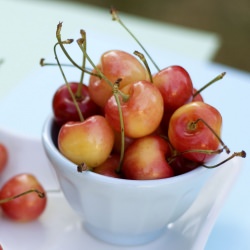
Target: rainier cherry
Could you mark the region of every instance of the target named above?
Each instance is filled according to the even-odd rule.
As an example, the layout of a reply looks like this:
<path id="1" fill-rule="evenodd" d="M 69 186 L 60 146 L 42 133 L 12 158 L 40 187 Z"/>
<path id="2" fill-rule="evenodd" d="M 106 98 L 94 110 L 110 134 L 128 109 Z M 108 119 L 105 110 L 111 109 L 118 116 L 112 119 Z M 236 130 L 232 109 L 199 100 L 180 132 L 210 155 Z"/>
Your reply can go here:
<path id="1" fill-rule="evenodd" d="M 125 152 L 123 165 L 122 168 L 122 173 L 126 179 L 146 180 L 153 179 L 158 179 L 170 177 L 174 175 L 174 173 L 172 169 L 167 162 L 166 159 L 170 154 L 170 149 L 168 143 L 164 139 L 159 136 L 155 135 L 150 135 L 140 138 L 136 139 L 127 149 Z"/>
<path id="2" fill-rule="evenodd" d="M 99 115 L 95 115 L 90 117 L 83 121 L 79 122 L 69 122 L 63 125 L 59 131 L 58 140 L 58 146 L 61 153 L 67 158 L 76 164 L 85 164 L 89 167 L 95 167 L 103 163 L 109 156 L 112 150 L 114 143 L 114 133 L 112 129 L 104 117 Z"/>
<path id="3" fill-rule="evenodd" d="M 170 111 L 174 111 L 178 108 L 186 103 L 190 102 L 192 100 L 193 90 L 193 86 L 192 81 L 187 71 L 183 67 L 174 65 L 166 68 L 160 71 L 153 76 L 153 83 L 157 86 L 161 93 L 163 97 L 165 110 Z"/>
<path id="4" fill-rule="evenodd" d="M 38 218 L 43 212 L 45 208 L 47 203 L 47 199 L 44 195 L 45 192 L 43 188 L 36 178 L 30 174 L 18 174 L 10 179 L 5 183 L 0 191 L 0 203 L 4 214 L 11 219 L 20 222 L 26 222 L 34 220 Z M 10 198 L 14 196 L 16 198 Z M 11 199 L 10 201 L 7 199 Z"/>
<path id="5" fill-rule="evenodd" d="M 123 79 L 120 84 L 120 89 L 127 85 L 131 83 L 139 81 L 148 79 L 147 71 L 137 58 L 130 54 L 126 52 L 118 50 L 112 50 L 106 52 L 102 55 L 99 63 L 97 67 L 102 73 L 105 77 L 109 79 L 110 82 L 114 83 L 119 78 Z M 102 78 L 92 75 L 91 74 L 89 82 L 89 90 L 91 98 L 100 106 L 103 108 L 107 101 L 112 95 L 112 87 Z M 96 70 L 93 71 L 96 72 Z"/>
<path id="6" fill-rule="evenodd" d="M 197 162 L 204 163 L 206 162 L 215 156 L 215 151 L 217 151 L 219 147 L 221 142 L 218 138 L 221 132 L 222 119 L 221 115 L 217 109 L 210 105 L 203 102 L 192 102 L 182 106 L 174 112 L 170 120 L 168 134 L 169 139 L 171 144 L 178 152 L 182 152 L 184 157 Z M 206 124 L 210 126 L 214 132 L 214 134 L 211 130 Z"/>
<path id="7" fill-rule="evenodd" d="M 129 85 L 121 89 L 121 93 L 128 95 L 128 99 L 126 100 L 121 99 L 121 105 L 122 113 L 124 121 L 124 128 L 125 136 L 132 138 L 136 138 L 144 136 L 149 134 L 155 131 L 158 127 L 161 121 L 163 114 L 164 109 L 163 106 L 163 99 L 161 94 L 157 88 L 151 83 L 147 81 L 140 81 Z M 113 128 L 117 131 L 121 130 L 119 113 L 118 112 L 118 106 L 116 100 L 113 95 L 107 102 L 105 106 L 105 116 Z"/>
<path id="8" fill-rule="evenodd" d="M 93 169 L 93 172 L 107 176 L 117 178 L 121 178 L 120 174 L 118 173 L 117 172 L 118 167 L 120 162 L 120 155 L 116 154 L 111 154 L 105 162 L 98 166 Z"/>
<path id="9" fill-rule="evenodd" d="M 187 103 L 191 101 L 193 97 L 193 86 L 192 81 L 188 73 L 184 68 L 180 66 L 174 65 L 175 66 L 170 66 L 161 70 L 153 76 L 153 82 L 155 86 L 159 89 L 163 97 L 164 103 L 164 113 L 163 117 L 162 122 L 163 127 L 167 128 L 171 116 L 176 109 Z"/>

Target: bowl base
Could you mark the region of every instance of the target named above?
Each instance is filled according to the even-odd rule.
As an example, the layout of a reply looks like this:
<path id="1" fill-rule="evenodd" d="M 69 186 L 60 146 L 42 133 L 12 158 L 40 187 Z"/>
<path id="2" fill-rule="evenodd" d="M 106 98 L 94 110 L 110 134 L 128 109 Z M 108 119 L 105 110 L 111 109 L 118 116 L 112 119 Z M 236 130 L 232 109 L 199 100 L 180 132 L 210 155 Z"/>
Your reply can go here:
<path id="1" fill-rule="evenodd" d="M 126 246 L 130 246 L 143 245 L 151 242 L 157 239 L 165 232 L 166 232 L 166 228 L 165 227 L 159 230 L 142 234 L 132 235 L 131 234 L 108 232 L 105 230 L 100 229 L 93 226 L 88 223 L 84 223 L 84 226 L 86 230 L 89 234 L 95 238 L 105 242 L 113 245 Z"/>

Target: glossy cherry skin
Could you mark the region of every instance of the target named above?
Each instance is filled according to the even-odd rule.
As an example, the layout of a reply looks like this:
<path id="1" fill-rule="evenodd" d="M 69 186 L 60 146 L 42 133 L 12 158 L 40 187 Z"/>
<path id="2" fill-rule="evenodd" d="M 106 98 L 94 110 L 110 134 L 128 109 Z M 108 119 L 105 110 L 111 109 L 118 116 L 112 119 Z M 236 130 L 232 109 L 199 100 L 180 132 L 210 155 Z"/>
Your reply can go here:
<path id="1" fill-rule="evenodd" d="M 120 83 L 120 89 L 127 85 L 137 81 L 144 80 L 148 79 L 148 75 L 146 69 L 136 57 L 126 52 L 119 50 L 111 50 L 102 54 L 100 61 L 97 66 L 102 73 L 108 78 L 111 83 L 117 82 L 117 79 L 121 78 L 122 80 Z M 101 107 L 104 107 L 107 101 L 112 95 L 112 88 L 105 80 L 95 76 L 91 75 L 89 82 L 89 89 L 91 98 Z M 94 70 L 95 74 L 97 72 Z"/>
<path id="2" fill-rule="evenodd" d="M 153 77 L 153 81 L 154 85 L 158 87 L 163 97 L 164 103 L 164 109 L 169 113 L 171 113 L 181 106 L 191 101 L 193 92 L 193 85 L 190 76 L 186 70 L 182 67 L 177 65 L 173 65 L 163 69 L 157 73 Z"/>
<path id="3" fill-rule="evenodd" d="M 150 82 L 146 81 L 140 81 L 135 83 L 128 85 L 121 89 L 122 92 L 129 95 L 128 100 L 124 101 L 121 98 L 121 105 L 122 113 L 124 121 L 124 132 L 126 137 L 133 138 L 137 138 L 148 135 L 155 131 L 158 127 L 161 121 L 163 114 L 164 110 L 163 105 L 163 100 L 162 96 L 157 87 Z M 119 132 L 121 130 L 119 113 L 118 110 L 118 106 L 114 96 L 112 96 L 107 102 L 105 106 L 105 116 L 110 124 L 115 130 Z"/>
<path id="4" fill-rule="evenodd" d="M 109 156 L 113 148 L 114 142 L 114 133 L 111 127 L 104 116 L 96 115 L 88 118 L 82 122 L 69 122 L 64 124 L 61 128 L 58 135 L 58 146 L 61 153 L 67 158 L 71 161 L 76 164 L 86 164 L 90 168 L 96 167 L 104 162 Z"/>
<path id="5" fill-rule="evenodd" d="M 221 133 L 222 119 L 220 112 L 217 109 L 210 105 L 203 102 L 192 102 L 184 105 L 175 111 L 170 120 L 169 125 L 168 135 L 170 142 L 175 149 L 179 152 L 184 152 L 190 150 L 211 150 L 213 151 L 219 149 L 220 142 L 216 136 L 211 131 L 201 120 L 195 125 L 192 124 L 199 119 L 203 119 L 214 131 L 219 137 Z M 207 162 L 215 156 L 215 154 L 211 154 L 198 152 L 184 153 L 182 156 L 196 162 L 205 163 Z"/>
<path id="6" fill-rule="evenodd" d="M 155 135 L 151 135 L 136 139 L 132 144 L 128 146 L 127 150 L 125 152 L 123 164 L 122 169 L 122 173 L 125 179 L 146 180 L 159 179 L 171 177 L 174 175 L 173 171 L 169 164 L 167 163 L 166 159 L 170 154 L 170 149 L 168 143 L 164 139 L 159 136 Z"/>
<path id="7" fill-rule="evenodd" d="M 21 222 L 25 222 L 32 221 L 38 218 L 42 214 L 46 207 L 47 201 L 47 197 L 40 198 L 37 193 L 33 192 L 2 204 L 1 205 L 3 212 L 7 217 L 15 221 Z M 6 198 L 14 196 L 27 191 L 33 189 L 39 190 L 40 192 L 45 193 L 45 191 L 41 184 L 38 181 L 36 177 L 31 174 L 27 174 L 23 173 L 24 174 L 19 174 L 14 176 L 5 183 L 2 188 L 0 192 L 0 199 L 2 200 Z"/>
<path id="8" fill-rule="evenodd" d="M 62 85 L 56 92 L 53 97 L 52 104 L 54 115 L 55 120 L 57 124 L 61 125 L 69 121 L 78 121 L 80 120 L 78 112 L 66 85 Z M 100 114 L 100 109 L 94 102 L 90 97 L 89 92 L 88 86 L 84 84 L 82 84 L 81 94 L 80 98 L 76 96 L 77 91 L 79 84 L 80 83 L 74 82 L 70 82 L 69 84 L 72 91 L 75 95 L 78 104 L 82 114 L 84 118 L 85 119 L 93 115 Z"/>
<path id="9" fill-rule="evenodd" d="M 93 172 L 106 176 L 107 176 L 115 178 L 121 178 L 121 176 L 117 171 L 119 165 L 120 159 L 120 155 L 116 154 L 113 154 L 109 156 L 109 157 L 105 162 L 98 166 L 93 169 Z"/>

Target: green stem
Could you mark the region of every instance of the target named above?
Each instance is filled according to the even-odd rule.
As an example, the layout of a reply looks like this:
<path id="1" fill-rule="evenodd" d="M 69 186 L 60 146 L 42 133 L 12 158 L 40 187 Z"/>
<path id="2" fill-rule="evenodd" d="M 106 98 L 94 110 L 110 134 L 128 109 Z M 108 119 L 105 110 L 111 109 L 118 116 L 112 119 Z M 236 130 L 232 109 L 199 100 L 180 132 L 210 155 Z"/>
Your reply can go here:
<path id="1" fill-rule="evenodd" d="M 54 46 L 54 50 L 55 58 L 57 62 L 62 75 L 64 79 L 65 83 L 67 87 L 71 97 L 74 103 L 78 113 L 80 121 L 84 121 L 84 119 L 78 104 L 75 97 L 74 93 L 73 93 L 67 80 L 62 68 L 57 55 L 56 48 L 59 43 L 56 43 Z"/>
<path id="2" fill-rule="evenodd" d="M 85 39 L 81 38 L 77 40 L 77 42 L 80 48 L 84 54 L 84 55 L 91 65 L 98 73 L 100 77 L 101 78 L 105 80 L 109 85 L 112 89 L 113 88 L 113 84 L 99 69 L 94 63 L 88 55 L 86 51 L 87 50 L 84 50 L 83 46 L 84 40 Z M 81 30 L 81 33 L 85 31 Z"/>
<path id="3" fill-rule="evenodd" d="M 81 38 L 77 40 L 77 42 L 79 46 L 84 54 L 86 58 L 94 69 L 95 69 L 100 77 L 101 78 L 106 81 L 108 85 L 109 83 L 109 85 L 113 90 L 113 83 L 102 73 L 98 67 L 96 67 L 96 66 L 87 53 L 84 49 L 82 45 L 84 42 L 85 41 Z M 124 93 L 119 90 L 118 91 L 122 98 L 125 103 L 129 98 L 129 95 L 124 94 Z M 82 29 L 81 32 L 84 32 Z"/>
<path id="4" fill-rule="evenodd" d="M 85 33 L 81 33 L 82 35 L 83 40 L 84 38 L 83 48 L 86 52 L 87 45 L 86 38 L 86 33 L 84 32 Z M 83 55 L 82 64 L 82 68 L 85 68 L 86 64 L 86 58 L 84 54 Z M 84 73 L 84 71 L 82 71 L 80 79 L 80 83 L 83 83 Z"/>
<path id="5" fill-rule="evenodd" d="M 82 95 L 83 80 L 84 78 L 84 71 L 81 71 L 80 81 L 78 87 L 76 94 L 76 98 L 81 99 L 79 98 L 83 98 Z M 82 38 L 84 39 L 83 45 L 83 49 L 86 51 L 87 44 L 86 41 L 86 33 L 80 33 L 82 34 Z M 84 54 L 83 55 L 82 64 L 82 68 L 85 68 L 86 64 L 86 58 Z"/>
<path id="6" fill-rule="evenodd" d="M 56 63 L 45 63 L 45 59 L 43 58 L 41 58 L 40 61 L 40 66 L 43 66 L 41 67 L 46 66 L 58 66 L 58 64 Z M 62 66 L 74 67 L 74 65 L 70 64 L 65 64 L 61 63 L 61 67 Z"/>
<path id="7" fill-rule="evenodd" d="M 134 54 L 137 55 L 144 64 L 147 70 L 149 77 L 151 83 L 153 83 L 153 79 L 150 68 L 144 55 L 141 53 L 137 51 L 134 51 Z"/>
<path id="8" fill-rule="evenodd" d="M 204 90 L 215 82 L 221 79 L 225 76 L 226 72 L 224 72 L 222 73 L 216 77 L 206 84 L 201 88 L 198 90 L 193 94 L 193 98 L 195 97 Z"/>
<path id="9" fill-rule="evenodd" d="M 125 139 L 124 122 L 123 115 L 118 91 L 119 91 L 119 83 L 121 80 L 122 79 L 118 79 L 115 83 L 113 87 L 113 92 L 115 100 L 116 100 L 119 114 L 120 125 L 121 131 L 121 149 L 120 156 L 119 165 L 116 171 L 118 173 L 120 173 L 123 163 L 125 148 Z"/>
<path id="10" fill-rule="evenodd" d="M 201 121 L 202 122 L 206 125 L 209 129 L 219 141 L 223 147 L 224 150 L 225 148 L 226 153 L 229 154 L 230 152 L 229 148 L 227 147 L 219 136 L 208 123 L 204 120 L 200 118 L 198 119 L 194 122 L 193 121 L 190 125 L 191 127 L 196 126 L 197 123 Z"/>
<path id="11" fill-rule="evenodd" d="M 222 153 L 224 149 L 222 148 L 223 149 L 213 150 L 208 150 L 196 149 L 192 149 L 180 152 L 176 151 L 172 151 L 174 152 L 172 156 L 167 159 L 167 160 L 169 164 L 173 162 L 177 157 L 183 155 L 183 154 L 194 153 L 200 153 L 212 155 L 213 154 L 218 154 Z"/>
<path id="12" fill-rule="evenodd" d="M 91 72 L 90 72 L 84 68 L 83 68 L 76 63 L 70 56 L 66 50 L 63 45 L 64 43 L 63 41 L 62 43 L 61 37 L 61 33 L 62 23 L 60 22 L 57 26 L 56 37 L 58 41 L 58 43 L 60 46 L 65 55 L 72 64 L 76 67 L 82 71 L 83 71 L 89 74 L 94 75 L 98 77 L 100 77 L 100 76 L 95 74 Z M 68 39 L 65 41 L 69 41 L 71 44 L 73 41 L 73 39 Z"/>
<path id="13" fill-rule="evenodd" d="M 56 63 L 49 63 L 45 62 L 45 59 L 43 58 L 41 58 L 39 63 L 41 67 L 42 65 L 42 67 L 45 66 L 58 66 L 58 64 Z M 76 67 L 72 64 L 61 63 L 61 66 L 72 67 Z M 85 73 L 92 74 L 92 70 L 89 68 L 85 67 Z"/>
<path id="14" fill-rule="evenodd" d="M 152 58 L 144 47 L 131 31 L 127 28 L 125 24 L 121 21 L 120 17 L 119 17 L 116 9 L 112 7 L 110 10 L 112 16 L 112 20 L 116 21 L 127 31 L 138 44 L 142 49 L 148 57 L 157 70 L 160 71 L 160 69 Z"/>
<path id="15" fill-rule="evenodd" d="M 12 200 L 28 194 L 34 192 L 36 192 L 40 198 L 44 198 L 45 197 L 45 193 L 35 189 L 30 189 L 30 190 L 23 192 L 17 195 L 12 196 L 12 197 L 5 198 L 1 200 L 0 199 L 0 204 L 6 203 Z"/>
<path id="16" fill-rule="evenodd" d="M 211 169 L 211 168 L 215 168 L 225 163 L 235 157 L 240 157 L 244 158 L 246 157 L 246 153 L 243 149 L 241 152 L 236 152 L 234 153 L 230 156 L 224 160 L 217 164 L 210 166 L 204 165 L 204 164 L 202 165 L 203 167 Z"/>

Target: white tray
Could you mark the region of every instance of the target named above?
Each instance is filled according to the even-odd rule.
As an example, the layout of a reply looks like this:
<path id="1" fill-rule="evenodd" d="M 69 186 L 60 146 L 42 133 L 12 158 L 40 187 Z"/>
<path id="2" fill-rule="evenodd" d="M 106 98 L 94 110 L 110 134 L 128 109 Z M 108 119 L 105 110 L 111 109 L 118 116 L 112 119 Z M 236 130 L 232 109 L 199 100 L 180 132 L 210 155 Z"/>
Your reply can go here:
<path id="1" fill-rule="evenodd" d="M 4 248 L 10 250 L 31 250 L 35 249 L 58 250 L 74 249 L 113 250 L 129 249 L 138 250 L 168 249 L 183 250 L 200 250 L 204 248 L 208 237 L 226 197 L 235 181 L 241 168 L 241 164 L 238 158 L 213 171 L 212 176 L 206 184 L 197 199 L 186 213 L 174 223 L 167 226 L 165 234 L 155 241 L 147 245 L 132 247 L 125 247 L 110 245 L 92 238 L 84 229 L 80 217 L 72 210 L 59 189 L 57 180 L 41 146 L 41 140 L 15 134 L 3 129 L 0 132 L 1 141 L 7 146 L 10 156 L 10 161 L 2 177 L 1 181 L 3 182 L 14 174 L 22 172 L 27 172 L 35 174 L 45 187 L 48 192 L 48 205 L 45 211 L 40 218 L 36 221 L 24 224 L 13 222 L 4 217 L 1 218 L 0 229 L 0 241 Z"/>

